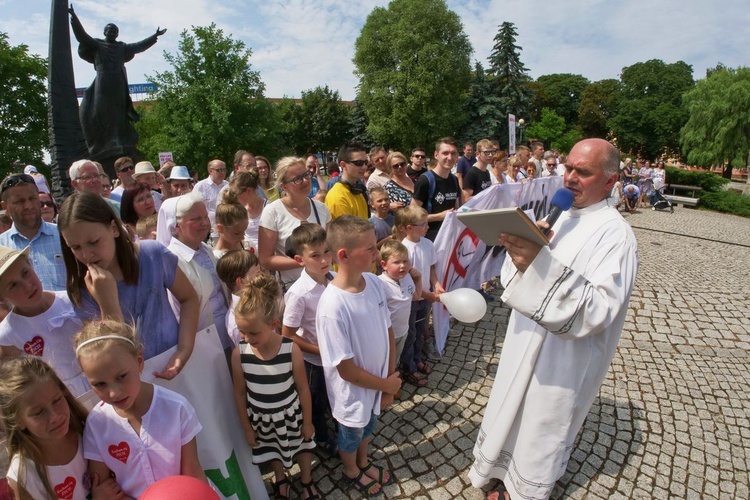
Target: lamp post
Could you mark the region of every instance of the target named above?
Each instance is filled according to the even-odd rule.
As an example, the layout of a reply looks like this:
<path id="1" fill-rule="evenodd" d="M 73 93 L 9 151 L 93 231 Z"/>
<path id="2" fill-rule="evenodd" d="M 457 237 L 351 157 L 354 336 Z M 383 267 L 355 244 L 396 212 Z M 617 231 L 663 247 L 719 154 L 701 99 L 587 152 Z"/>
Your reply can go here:
<path id="1" fill-rule="evenodd" d="M 520 132 L 520 137 L 519 144 L 523 145 L 523 137 L 525 125 L 525 120 L 522 118 L 518 120 L 518 124 Z"/>

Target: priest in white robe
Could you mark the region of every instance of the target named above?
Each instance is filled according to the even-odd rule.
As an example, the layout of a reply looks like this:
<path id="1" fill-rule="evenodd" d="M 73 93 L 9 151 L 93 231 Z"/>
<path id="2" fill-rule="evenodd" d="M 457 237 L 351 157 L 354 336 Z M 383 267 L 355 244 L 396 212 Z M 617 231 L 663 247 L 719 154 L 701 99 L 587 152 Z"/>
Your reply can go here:
<path id="1" fill-rule="evenodd" d="M 602 139 L 588 139 L 575 144 L 566 163 L 565 186 L 574 193 L 573 208 L 562 214 L 554 226 L 550 245 L 543 247 L 514 236 L 502 235 L 499 242 L 507 248 L 507 256 L 500 275 L 505 289 L 502 298 L 512 309 L 494 384 L 474 450 L 475 461 L 468 475 L 474 487 L 481 487 L 491 478 L 499 478 L 507 491 L 494 492 L 487 498 L 544 499 L 549 497 L 556 482 L 565 472 L 575 439 L 599 390 L 615 352 L 624 322 L 638 267 L 637 246 L 633 232 L 615 208 L 609 206 L 607 198 L 618 176 L 619 151 Z"/>

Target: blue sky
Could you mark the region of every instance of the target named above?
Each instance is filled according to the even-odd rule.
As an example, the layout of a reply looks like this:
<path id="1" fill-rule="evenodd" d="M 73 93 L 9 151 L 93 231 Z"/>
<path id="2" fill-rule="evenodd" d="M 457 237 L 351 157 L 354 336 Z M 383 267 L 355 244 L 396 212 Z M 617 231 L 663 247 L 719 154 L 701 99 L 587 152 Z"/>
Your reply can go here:
<path id="1" fill-rule="evenodd" d="M 448 6 L 460 16 L 474 49 L 472 57 L 486 64 L 499 23 L 513 21 L 519 33 L 517 42 L 523 49 L 521 57 L 533 78 L 550 73 L 580 73 L 591 81 L 618 77 L 623 67 L 655 57 L 669 63 L 682 60 L 692 65 L 695 79 L 704 78 L 706 69 L 720 61 L 731 67 L 750 64 L 747 49 L 750 44 L 750 9 L 746 0 L 570 0 L 561 1 L 521 0 L 513 2 L 505 0 L 448 0 Z M 369 0 L 116 0 L 79 0 L 73 4 L 84 26 L 92 36 L 100 37 L 105 24 L 112 21 L 120 27 L 120 41 L 137 41 L 153 33 L 158 25 L 169 30 L 151 50 L 138 56 L 127 66 L 130 83 L 145 83 L 146 76 L 168 69 L 162 51 L 176 53 L 181 30 L 215 23 L 227 33 L 244 41 L 253 52 L 250 62 L 265 83 L 267 97 L 299 97 L 302 91 L 326 84 L 339 91 L 343 99 L 353 99 L 357 82 L 352 62 L 354 43 L 370 11 L 377 6 L 386 6 L 388 2 Z M 0 31 L 8 33 L 11 45 L 27 44 L 32 52 L 47 56 L 51 0 L 0 0 Z M 73 50 L 77 86 L 88 86 L 94 75 L 93 67 L 79 59 Z"/>

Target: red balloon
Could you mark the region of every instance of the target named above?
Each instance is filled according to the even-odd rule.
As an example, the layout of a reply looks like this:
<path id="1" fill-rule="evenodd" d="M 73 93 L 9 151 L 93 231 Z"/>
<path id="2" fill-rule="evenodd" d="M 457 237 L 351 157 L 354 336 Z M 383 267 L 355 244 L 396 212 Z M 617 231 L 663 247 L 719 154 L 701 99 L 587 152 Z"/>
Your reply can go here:
<path id="1" fill-rule="evenodd" d="M 219 499 L 219 497 L 207 483 L 190 476 L 177 475 L 164 478 L 156 482 L 147 488 L 140 497 L 140 500 L 208 500 Z"/>

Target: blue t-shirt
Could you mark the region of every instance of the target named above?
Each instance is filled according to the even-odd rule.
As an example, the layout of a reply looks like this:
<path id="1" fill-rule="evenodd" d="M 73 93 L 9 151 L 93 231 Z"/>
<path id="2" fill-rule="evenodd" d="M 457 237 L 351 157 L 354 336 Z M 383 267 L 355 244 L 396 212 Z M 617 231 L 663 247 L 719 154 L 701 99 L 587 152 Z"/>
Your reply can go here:
<path id="1" fill-rule="evenodd" d="M 134 285 L 126 284 L 123 280 L 117 283 L 119 302 L 125 321 L 136 326 L 140 341 L 144 346 L 144 358 L 149 359 L 177 345 L 179 324 L 168 301 L 167 289 L 173 285 L 178 264 L 178 257 L 161 244 L 152 240 L 139 241 L 140 250 L 138 254 L 139 272 L 138 283 Z M 81 293 L 83 306 L 75 308 L 77 315 L 83 320 L 99 319 L 101 315 L 100 307 L 85 288 Z"/>

